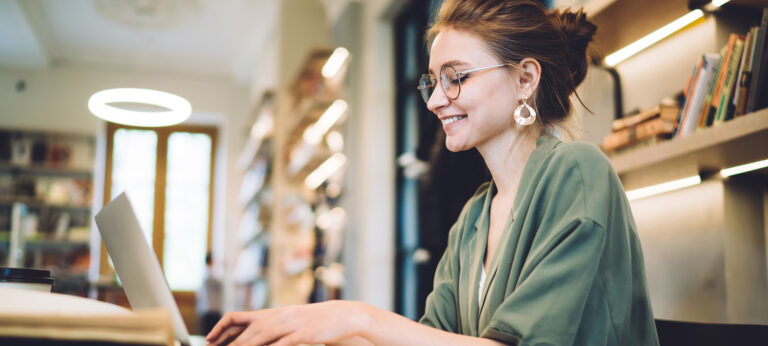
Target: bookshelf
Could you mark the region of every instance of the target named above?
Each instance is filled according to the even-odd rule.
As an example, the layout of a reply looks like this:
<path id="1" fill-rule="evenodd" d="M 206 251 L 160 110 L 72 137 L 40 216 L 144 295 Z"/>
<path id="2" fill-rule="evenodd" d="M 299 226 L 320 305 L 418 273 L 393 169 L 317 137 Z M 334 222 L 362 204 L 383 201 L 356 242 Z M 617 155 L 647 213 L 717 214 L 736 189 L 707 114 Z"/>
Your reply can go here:
<path id="1" fill-rule="evenodd" d="M 268 279 L 269 306 L 281 306 L 306 303 L 338 298 L 343 279 L 343 272 L 339 261 L 344 224 L 344 211 L 338 206 L 342 190 L 344 165 L 337 167 L 314 186 L 308 186 L 308 177 L 323 169 L 318 168 L 341 154 L 344 140 L 340 131 L 347 112 L 345 103 L 336 101 L 344 98 L 344 66 L 332 77 L 323 77 L 320 70 L 333 53 L 332 49 L 318 48 L 308 52 L 293 82 L 277 94 L 275 111 L 274 150 L 271 209 L 268 264 L 266 275 Z"/>
<path id="2" fill-rule="evenodd" d="M 95 137 L 87 135 L 16 129 L 0 128 L 0 265 L 5 266 L 13 265 L 50 270 L 56 281 L 53 291 L 85 296 L 88 290 L 87 269 L 90 261 L 89 250 L 94 159 L 95 155 Z M 10 260 L 12 236 L 14 229 L 20 234 L 20 242 L 15 244 L 20 251 L 14 261 Z"/>
<path id="3" fill-rule="evenodd" d="M 624 184 L 625 189 L 629 190 L 689 176 L 700 173 L 715 173 L 721 169 L 768 158 L 768 108 L 737 118 L 712 127 L 702 129 L 688 136 L 665 141 L 652 146 L 637 149 L 611 157 L 611 163 Z"/>
<path id="4" fill-rule="evenodd" d="M 256 310 L 265 308 L 269 292 L 267 288 L 268 264 L 267 257 L 273 225 L 271 221 L 273 200 L 272 171 L 274 163 L 273 129 L 274 119 L 274 96 L 272 91 L 266 91 L 254 109 L 246 137 L 247 143 L 238 160 L 238 165 L 244 174 L 238 198 L 239 217 L 236 240 L 236 255 L 233 273 L 235 285 L 235 307 L 239 310 Z"/>
<path id="5" fill-rule="evenodd" d="M 768 109 L 761 109 L 693 132 L 685 136 L 657 142 L 649 146 L 632 148 L 609 157 L 626 191 L 701 174 L 702 182 L 693 186 L 631 201 L 631 207 L 643 249 L 647 281 L 655 318 L 720 323 L 768 323 L 768 312 L 763 308 L 768 302 L 768 242 L 768 168 L 722 180 L 717 174 L 722 169 L 768 158 Z M 733 0 L 719 10 L 616 66 L 621 78 L 625 109 L 648 109 L 685 88 L 685 80 L 691 73 L 691 68 L 701 54 L 716 52 L 727 43 L 731 33 L 745 34 L 751 25 L 760 25 L 760 7 L 768 6 L 768 2 L 761 0 Z M 598 55 L 607 55 L 696 8 L 701 8 L 707 1 L 624 0 L 610 3 L 591 18 L 598 26 L 595 45 Z"/>

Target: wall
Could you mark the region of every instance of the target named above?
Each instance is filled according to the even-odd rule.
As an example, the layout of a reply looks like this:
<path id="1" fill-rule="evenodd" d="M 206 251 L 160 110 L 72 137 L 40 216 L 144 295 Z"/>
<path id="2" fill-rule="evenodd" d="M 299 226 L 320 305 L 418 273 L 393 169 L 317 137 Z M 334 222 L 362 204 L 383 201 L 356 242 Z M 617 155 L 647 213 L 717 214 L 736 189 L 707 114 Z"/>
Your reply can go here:
<path id="1" fill-rule="evenodd" d="M 360 112 L 347 124 L 351 144 L 356 148 L 349 161 L 349 171 L 355 173 L 349 191 L 350 205 L 355 205 L 355 212 L 350 214 L 349 229 L 355 232 L 356 239 L 352 246 L 357 263 L 348 277 L 355 281 L 352 292 L 345 293 L 348 298 L 360 300 L 387 310 L 394 309 L 395 214 L 394 209 L 395 174 L 394 91 L 394 76 L 393 31 L 389 15 L 402 0 L 373 0 L 361 2 L 363 15 L 360 33 L 362 39 L 361 52 L 352 58 L 359 62 L 360 98 L 356 105 Z"/>
<path id="2" fill-rule="evenodd" d="M 764 185 L 749 181 L 733 179 L 728 181 L 710 180 L 696 186 L 630 202 L 644 251 L 647 281 L 655 316 L 664 319 L 721 323 L 768 323 L 768 311 L 764 308 L 768 302 L 765 254 L 765 228 L 763 216 Z M 685 203 L 685 208 L 680 207 L 681 201 Z"/>

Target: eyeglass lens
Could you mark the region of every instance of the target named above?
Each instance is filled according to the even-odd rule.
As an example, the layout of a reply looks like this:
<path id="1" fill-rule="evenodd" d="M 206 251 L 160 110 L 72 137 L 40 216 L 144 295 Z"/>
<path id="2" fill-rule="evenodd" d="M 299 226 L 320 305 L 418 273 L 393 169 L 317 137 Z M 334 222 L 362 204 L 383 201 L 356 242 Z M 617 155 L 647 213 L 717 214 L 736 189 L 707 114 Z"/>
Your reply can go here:
<path id="1" fill-rule="evenodd" d="M 447 98 L 454 99 L 458 98 L 460 91 L 460 82 L 457 71 L 452 66 L 445 66 L 441 69 L 439 77 L 441 87 Z M 419 88 L 421 92 L 421 95 L 425 103 L 428 103 L 429 99 L 434 91 L 437 82 L 434 77 L 425 74 L 420 77 Z"/>

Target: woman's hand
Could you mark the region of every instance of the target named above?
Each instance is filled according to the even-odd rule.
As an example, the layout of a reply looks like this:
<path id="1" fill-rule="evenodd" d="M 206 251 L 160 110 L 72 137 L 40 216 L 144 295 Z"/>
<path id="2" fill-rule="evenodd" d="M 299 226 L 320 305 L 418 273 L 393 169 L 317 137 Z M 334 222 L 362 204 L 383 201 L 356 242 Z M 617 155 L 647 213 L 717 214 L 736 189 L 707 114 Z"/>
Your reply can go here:
<path id="1" fill-rule="evenodd" d="M 318 343 L 325 344 L 341 341 L 360 335 L 368 328 L 369 318 L 364 304 L 350 301 L 330 301 L 319 303 L 248 312 L 232 312 L 225 314 L 208 335 L 206 339 L 211 345 L 221 345 L 230 342 L 234 345 L 244 344 L 255 345 L 293 345 L 303 343 Z"/>

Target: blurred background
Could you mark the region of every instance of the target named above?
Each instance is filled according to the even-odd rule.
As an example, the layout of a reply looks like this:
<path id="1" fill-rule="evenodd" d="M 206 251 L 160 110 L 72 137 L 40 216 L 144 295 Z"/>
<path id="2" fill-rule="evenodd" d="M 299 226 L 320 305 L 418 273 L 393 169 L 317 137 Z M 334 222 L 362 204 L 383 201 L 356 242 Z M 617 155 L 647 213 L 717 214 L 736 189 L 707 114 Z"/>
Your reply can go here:
<path id="1" fill-rule="evenodd" d="M 476 150 L 452 154 L 445 149 L 442 125 L 425 107 L 416 88 L 420 74 L 427 72 L 428 52 L 423 35 L 442 0 L 24 0 L 0 0 L 0 265 L 50 269 L 56 281 L 54 291 L 128 305 L 93 222 L 93 215 L 120 192 L 127 191 L 148 241 L 152 245 L 190 330 L 200 331 L 202 311 L 247 310 L 332 299 L 357 299 L 416 319 L 422 314 L 437 262 L 445 249 L 448 231 L 469 196 L 490 176 Z M 574 98 L 574 121 L 583 129 L 581 139 L 603 147 L 628 191 L 695 176 L 699 181 L 677 190 L 631 200 L 642 244 L 654 312 L 661 318 L 709 322 L 768 323 L 768 274 L 766 257 L 768 201 L 765 165 L 736 176 L 719 175 L 719 170 L 768 159 L 768 115 L 759 102 L 749 111 L 726 110 L 722 118 L 680 134 L 680 114 L 693 99 L 690 89 L 703 53 L 733 56 L 735 77 L 743 56 L 760 62 L 758 27 L 767 20 L 762 14 L 763 1 L 708 2 L 692 0 L 543 0 L 548 8 L 583 8 L 599 28 L 590 54 L 594 63 L 578 93 L 587 110 Z M 98 91 L 115 88 L 145 88 L 174 93 L 191 103 L 191 116 L 180 125 L 145 127 L 103 121 L 89 111 L 89 98 Z M 612 63 L 604 57 L 693 12 L 696 16 L 635 54 Z M 158 112 L 164 109 L 128 101 L 112 105 L 135 111 Z M 732 82 L 729 95 L 738 95 L 738 82 Z M 730 53 L 741 39 L 740 55 Z"/>

